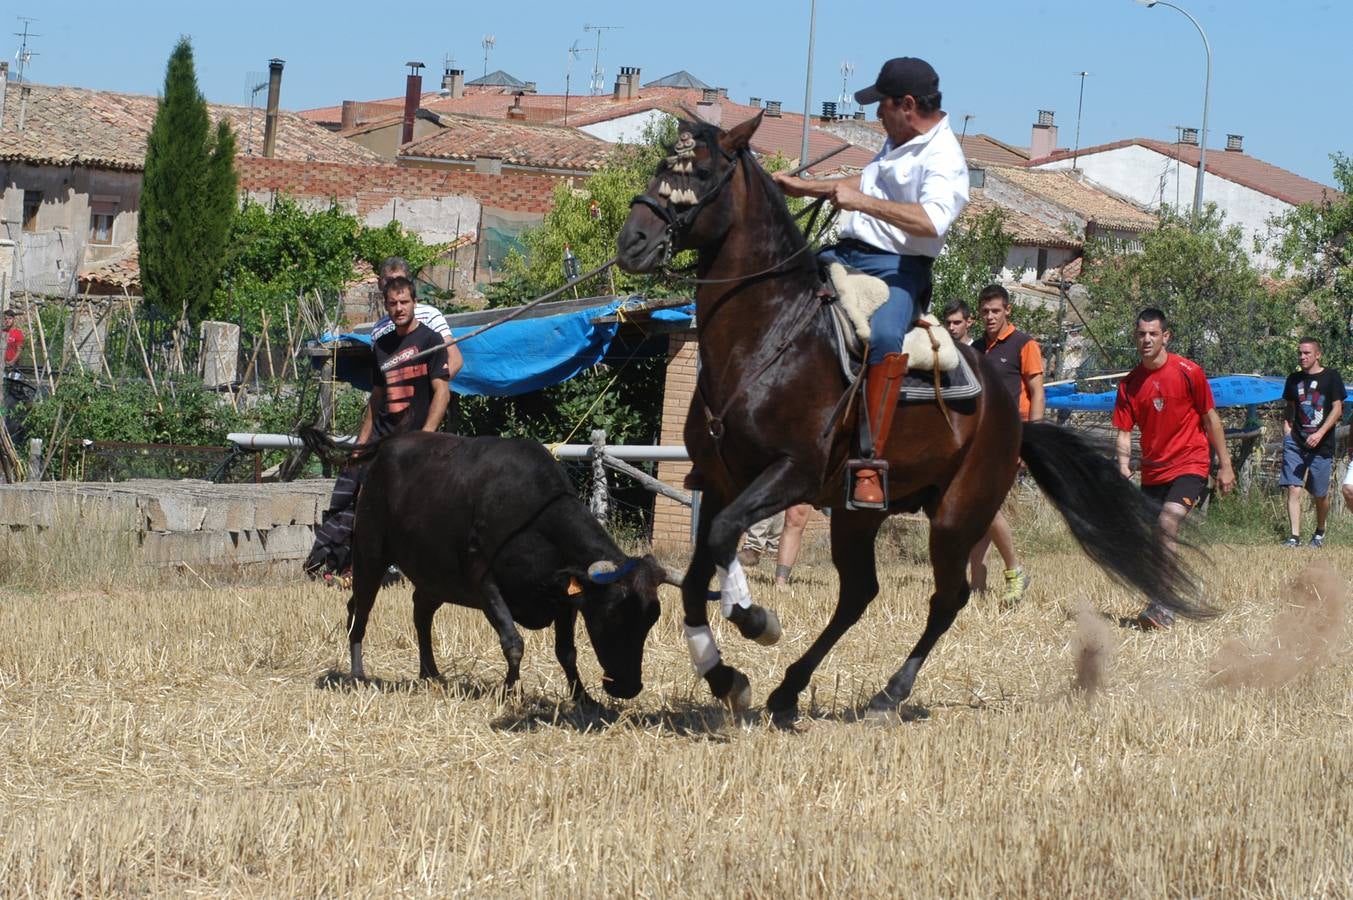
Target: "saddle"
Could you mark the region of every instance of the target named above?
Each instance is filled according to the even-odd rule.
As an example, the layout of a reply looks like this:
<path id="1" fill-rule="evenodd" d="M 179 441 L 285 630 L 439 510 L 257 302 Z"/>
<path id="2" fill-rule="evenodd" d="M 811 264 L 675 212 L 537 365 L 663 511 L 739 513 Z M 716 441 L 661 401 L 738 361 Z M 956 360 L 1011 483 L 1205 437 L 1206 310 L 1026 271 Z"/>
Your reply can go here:
<path id="1" fill-rule="evenodd" d="M 934 316 L 926 314 L 907 332 L 901 352 L 908 354 L 908 371 L 900 390 L 900 401 L 906 403 L 931 402 L 969 399 L 981 393 L 981 387 L 965 355 L 959 352 L 950 334 Z M 844 376 L 852 382 L 859 377 L 865 346 L 871 336 L 870 318 L 887 300 L 888 286 L 880 279 L 833 262 L 826 269 L 823 290 L 831 310 L 836 351 Z"/>

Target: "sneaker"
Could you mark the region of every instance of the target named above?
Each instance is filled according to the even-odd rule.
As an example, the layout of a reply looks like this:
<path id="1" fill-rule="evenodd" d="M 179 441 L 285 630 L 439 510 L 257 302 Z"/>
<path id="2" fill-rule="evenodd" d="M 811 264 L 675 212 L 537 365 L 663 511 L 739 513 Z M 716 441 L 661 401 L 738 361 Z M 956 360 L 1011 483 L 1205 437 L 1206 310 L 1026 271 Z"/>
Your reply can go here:
<path id="1" fill-rule="evenodd" d="M 1162 630 L 1169 630 L 1175 622 L 1175 614 L 1167 608 L 1152 602 L 1137 616 L 1137 624 L 1143 631 Z"/>
<path id="2" fill-rule="evenodd" d="M 1293 548 L 1299 547 L 1302 543 L 1298 535 L 1292 535 L 1282 542 L 1282 546 Z"/>
<path id="3" fill-rule="evenodd" d="M 1318 549 L 1323 547 L 1325 536 L 1323 532 L 1315 532 L 1310 541 L 1310 547 Z"/>
<path id="4" fill-rule="evenodd" d="M 1022 600 L 1027 588 L 1029 580 L 1021 566 L 1014 569 L 1005 570 L 1004 575 L 1005 588 L 1000 603 L 1007 608 L 1016 605 Z"/>
<path id="5" fill-rule="evenodd" d="M 759 564 L 761 553 L 753 548 L 745 547 L 736 554 L 737 561 L 745 568 L 750 568 L 755 567 Z"/>

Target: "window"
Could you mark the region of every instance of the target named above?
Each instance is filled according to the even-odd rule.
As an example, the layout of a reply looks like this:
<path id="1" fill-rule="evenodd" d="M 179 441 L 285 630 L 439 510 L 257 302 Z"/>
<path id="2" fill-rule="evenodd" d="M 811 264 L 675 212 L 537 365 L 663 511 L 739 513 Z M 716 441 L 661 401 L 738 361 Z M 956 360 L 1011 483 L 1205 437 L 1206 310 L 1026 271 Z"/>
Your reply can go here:
<path id="1" fill-rule="evenodd" d="M 33 190 L 24 190 L 23 195 L 22 228 L 26 232 L 35 232 L 38 228 L 38 215 L 42 202 L 43 192 Z"/>
<path id="2" fill-rule="evenodd" d="M 113 227 L 117 211 L 117 201 L 113 199 L 96 197 L 91 199 L 90 206 L 90 223 L 89 242 L 96 244 L 111 244 L 113 240 Z"/>

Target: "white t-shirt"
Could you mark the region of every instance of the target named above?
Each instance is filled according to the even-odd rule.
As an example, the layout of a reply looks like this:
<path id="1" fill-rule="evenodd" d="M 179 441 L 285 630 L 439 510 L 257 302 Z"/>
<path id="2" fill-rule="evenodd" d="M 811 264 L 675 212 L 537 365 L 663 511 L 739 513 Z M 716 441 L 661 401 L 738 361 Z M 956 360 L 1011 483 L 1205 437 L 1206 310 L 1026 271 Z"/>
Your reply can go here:
<path id="1" fill-rule="evenodd" d="M 838 235 L 904 255 L 938 256 L 947 232 L 968 201 L 969 180 L 965 157 L 945 115 L 935 126 L 896 148 L 889 139 L 878 155 L 861 173 L 860 190 L 868 196 L 898 202 L 920 204 L 928 215 L 938 236 L 933 238 L 910 235 L 876 218 L 857 211 L 844 212 Z"/>
<path id="2" fill-rule="evenodd" d="M 427 326 L 439 334 L 444 340 L 452 336 L 451 330 L 442 313 L 433 306 L 422 304 L 415 304 L 415 318 L 418 322 Z M 393 330 L 395 325 L 389 316 L 384 316 L 376 322 L 372 328 L 370 337 L 374 340 Z"/>

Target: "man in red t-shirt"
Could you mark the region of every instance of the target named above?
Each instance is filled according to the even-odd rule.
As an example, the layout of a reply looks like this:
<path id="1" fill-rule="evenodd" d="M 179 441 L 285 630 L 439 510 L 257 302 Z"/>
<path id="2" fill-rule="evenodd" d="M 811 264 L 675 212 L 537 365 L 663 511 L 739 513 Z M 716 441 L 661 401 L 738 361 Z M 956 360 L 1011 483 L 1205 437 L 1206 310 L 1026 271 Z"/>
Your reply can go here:
<path id="1" fill-rule="evenodd" d="M 24 340 L 24 334 L 15 324 L 15 311 L 6 309 L 3 313 L 3 332 L 5 337 L 4 363 L 7 368 L 13 366 L 18 360 Z"/>
<path id="2" fill-rule="evenodd" d="M 1134 425 L 1140 429 L 1142 491 L 1162 504 L 1159 522 L 1163 539 L 1172 550 L 1181 521 L 1200 498 L 1210 470 L 1210 450 L 1215 452 L 1219 462 L 1217 482 L 1220 493 L 1228 493 L 1234 486 L 1235 478 L 1221 423 L 1206 376 L 1199 365 L 1167 351 L 1170 334 L 1165 316 L 1159 309 L 1145 308 L 1137 317 L 1134 336 L 1141 361 L 1119 385 L 1112 421 L 1117 430 L 1116 447 L 1120 471 L 1125 478 L 1131 478 L 1131 438 Z M 1152 601 L 1137 618 L 1143 629 L 1168 628 L 1173 622 L 1173 613 Z"/>

